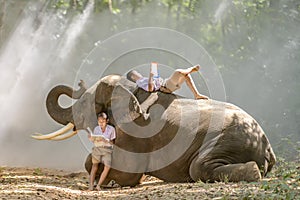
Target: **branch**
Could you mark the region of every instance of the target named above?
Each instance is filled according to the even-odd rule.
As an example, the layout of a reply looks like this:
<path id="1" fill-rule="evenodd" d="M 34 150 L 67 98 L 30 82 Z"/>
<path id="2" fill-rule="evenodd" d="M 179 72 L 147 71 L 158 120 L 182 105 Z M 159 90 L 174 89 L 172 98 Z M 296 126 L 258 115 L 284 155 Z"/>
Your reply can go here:
<path id="1" fill-rule="evenodd" d="M 108 4 L 110 12 L 113 13 L 112 0 L 108 0 Z"/>

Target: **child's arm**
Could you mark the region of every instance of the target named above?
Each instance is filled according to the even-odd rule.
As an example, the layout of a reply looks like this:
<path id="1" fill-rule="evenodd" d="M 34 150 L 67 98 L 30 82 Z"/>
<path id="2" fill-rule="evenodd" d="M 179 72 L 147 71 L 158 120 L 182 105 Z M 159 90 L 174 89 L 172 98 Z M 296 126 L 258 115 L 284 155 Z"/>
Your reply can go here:
<path id="1" fill-rule="evenodd" d="M 88 133 L 88 138 L 92 143 L 94 140 L 94 138 L 90 135 L 92 134 Z"/>
<path id="2" fill-rule="evenodd" d="M 151 72 L 150 72 L 148 84 L 148 90 L 149 92 L 153 92 L 154 91 L 154 87 L 153 78 L 154 74 Z"/>
<path id="3" fill-rule="evenodd" d="M 114 127 L 113 130 L 112 130 L 109 143 L 112 145 L 115 143 L 116 137 L 116 131 Z"/>

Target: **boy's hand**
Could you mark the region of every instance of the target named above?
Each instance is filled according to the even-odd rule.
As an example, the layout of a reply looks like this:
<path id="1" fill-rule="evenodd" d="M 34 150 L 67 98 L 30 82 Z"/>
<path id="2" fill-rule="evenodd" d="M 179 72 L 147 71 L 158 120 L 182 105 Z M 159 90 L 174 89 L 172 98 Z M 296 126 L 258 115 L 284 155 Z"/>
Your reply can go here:
<path id="1" fill-rule="evenodd" d="M 107 142 L 108 141 L 104 138 L 100 137 L 99 139 L 103 142 Z"/>
<path id="2" fill-rule="evenodd" d="M 88 138 L 92 143 L 94 140 L 91 135 L 92 134 L 88 133 Z"/>

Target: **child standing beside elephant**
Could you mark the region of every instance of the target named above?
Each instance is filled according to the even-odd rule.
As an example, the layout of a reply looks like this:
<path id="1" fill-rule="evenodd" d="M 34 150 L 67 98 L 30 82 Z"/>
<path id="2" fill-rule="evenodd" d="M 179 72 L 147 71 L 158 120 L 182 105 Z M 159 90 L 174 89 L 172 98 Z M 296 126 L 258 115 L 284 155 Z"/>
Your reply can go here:
<path id="1" fill-rule="evenodd" d="M 97 117 L 98 121 L 98 126 L 96 126 L 92 134 L 89 134 L 89 138 L 94 144 L 94 146 L 92 152 L 92 168 L 90 174 L 89 185 L 89 189 L 91 192 L 94 188 L 94 184 L 96 173 L 97 172 L 99 163 L 101 162 L 104 164 L 104 168 L 102 172 L 98 183 L 96 187 L 97 190 L 101 190 L 100 186 L 104 181 L 107 176 L 110 169 L 111 163 L 111 158 L 113 146 L 113 142 L 116 137 L 116 135 L 115 128 L 112 126 L 107 124 L 108 122 L 108 117 L 106 113 L 102 112 L 100 113 L 99 113 Z"/>

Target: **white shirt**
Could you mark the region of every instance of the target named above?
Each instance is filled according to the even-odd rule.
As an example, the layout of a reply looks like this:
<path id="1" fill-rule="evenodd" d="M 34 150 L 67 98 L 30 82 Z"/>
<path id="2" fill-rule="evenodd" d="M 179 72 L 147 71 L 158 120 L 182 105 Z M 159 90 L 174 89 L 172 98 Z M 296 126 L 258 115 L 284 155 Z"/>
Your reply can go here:
<path id="1" fill-rule="evenodd" d="M 102 130 L 100 126 L 96 126 L 93 132 L 92 136 L 95 146 L 110 146 L 112 145 L 108 142 L 114 140 L 116 138 L 116 134 L 115 129 L 114 127 L 110 125 L 106 125 L 106 128 L 104 132 Z M 103 139 L 101 139 L 101 136 L 107 139 L 109 141 L 103 141 Z"/>
<path id="2" fill-rule="evenodd" d="M 136 81 L 137 86 L 145 90 L 145 91 L 149 91 L 148 82 L 149 84 L 149 78 L 145 77 L 143 77 L 141 78 Z M 159 90 L 162 84 L 163 80 L 162 78 L 153 78 L 154 90 L 155 91 Z"/>

